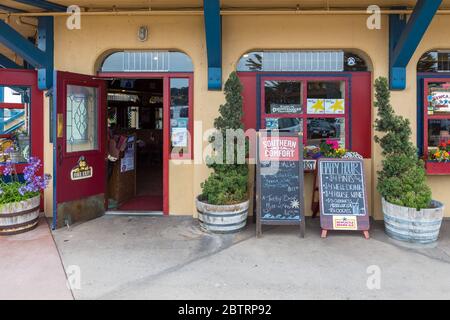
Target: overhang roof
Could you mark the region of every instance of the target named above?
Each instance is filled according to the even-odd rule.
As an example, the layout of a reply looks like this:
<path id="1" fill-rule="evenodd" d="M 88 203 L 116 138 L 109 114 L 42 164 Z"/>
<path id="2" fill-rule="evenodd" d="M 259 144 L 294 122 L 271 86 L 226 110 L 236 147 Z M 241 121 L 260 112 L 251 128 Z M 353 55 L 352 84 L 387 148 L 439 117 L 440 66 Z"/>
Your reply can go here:
<path id="1" fill-rule="evenodd" d="M 297 9 L 303 10 L 350 9 L 359 9 L 364 10 L 369 6 L 375 4 L 385 9 L 400 6 L 405 6 L 412 9 L 418 1 L 410 0 L 310 0 L 221 0 L 221 8 L 224 10 L 264 10 Z M 199 10 L 203 8 L 203 0 L 77 0 L 75 4 L 89 11 L 109 11 L 113 9 L 120 10 Z M 29 12 L 49 12 L 53 11 L 42 9 L 37 6 L 22 3 L 31 1 L 0 0 L 0 5 Z M 42 2 L 49 2 L 67 7 L 74 4 L 74 0 L 39 0 Z M 443 0 L 441 9 L 450 9 L 450 0 Z M 0 9 L 4 13 L 7 9 Z"/>

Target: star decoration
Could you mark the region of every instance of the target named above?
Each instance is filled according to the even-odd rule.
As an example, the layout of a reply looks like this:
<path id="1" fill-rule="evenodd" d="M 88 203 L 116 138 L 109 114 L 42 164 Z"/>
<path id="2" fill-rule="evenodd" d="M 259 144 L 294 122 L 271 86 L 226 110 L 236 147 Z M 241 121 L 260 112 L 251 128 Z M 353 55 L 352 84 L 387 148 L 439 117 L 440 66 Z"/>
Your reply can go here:
<path id="1" fill-rule="evenodd" d="M 299 201 L 296 199 L 294 200 L 293 200 L 290 202 L 291 208 L 298 209 L 300 205 Z"/>
<path id="2" fill-rule="evenodd" d="M 311 108 L 316 112 L 324 111 L 325 110 L 324 101 L 325 100 L 319 99 L 318 99 L 316 103 L 313 104 Z"/>
<path id="3" fill-rule="evenodd" d="M 340 111 L 344 111 L 343 100 L 336 100 L 334 104 L 332 105 L 331 105 L 330 109 L 331 109 L 335 112 Z"/>

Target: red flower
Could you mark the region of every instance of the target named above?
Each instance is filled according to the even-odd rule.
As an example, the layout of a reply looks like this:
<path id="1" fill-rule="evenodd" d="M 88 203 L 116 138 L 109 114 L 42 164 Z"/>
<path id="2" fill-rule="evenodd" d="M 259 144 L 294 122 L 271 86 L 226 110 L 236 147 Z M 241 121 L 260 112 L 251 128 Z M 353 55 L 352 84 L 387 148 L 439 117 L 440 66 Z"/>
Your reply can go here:
<path id="1" fill-rule="evenodd" d="M 443 148 L 447 147 L 447 143 L 445 142 L 441 142 L 440 147 L 444 147 Z"/>

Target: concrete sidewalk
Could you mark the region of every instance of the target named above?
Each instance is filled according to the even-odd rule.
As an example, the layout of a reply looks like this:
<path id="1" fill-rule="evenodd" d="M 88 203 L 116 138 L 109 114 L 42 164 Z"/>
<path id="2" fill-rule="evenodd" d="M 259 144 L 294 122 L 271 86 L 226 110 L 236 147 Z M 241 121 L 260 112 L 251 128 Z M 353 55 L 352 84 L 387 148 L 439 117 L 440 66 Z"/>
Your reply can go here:
<path id="1" fill-rule="evenodd" d="M 0 300 L 13 299 L 74 299 L 66 284 L 66 276 L 55 244 L 53 240 L 51 232 L 45 219 L 41 218 L 39 225 L 37 228 L 29 232 L 17 235 L 0 237 L 0 268 L 1 272 L 0 283 Z"/>
<path id="2" fill-rule="evenodd" d="M 255 239 L 255 225 L 250 223 L 245 231 L 232 235 L 208 235 L 199 230 L 197 222 L 191 218 L 175 217 L 139 217 L 106 216 L 74 227 L 55 231 L 54 235 L 65 266 L 74 265 L 79 266 L 81 271 L 81 289 L 72 291 L 77 299 L 421 299 L 450 299 L 450 222 L 445 221 L 441 231 L 441 238 L 437 244 L 425 246 L 413 246 L 392 240 L 384 234 L 382 221 L 372 225 L 371 239 L 365 240 L 360 233 L 344 233 L 330 232 L 328 239 L 321 239 L 318 219 L 308 219 L 306 239 L 298 238 L 298 227 L 281 226 L 264 228 L 262 239 Z M 370 290 L 367 286 L 369 265 L 380 269 L 381 289 Z"/>

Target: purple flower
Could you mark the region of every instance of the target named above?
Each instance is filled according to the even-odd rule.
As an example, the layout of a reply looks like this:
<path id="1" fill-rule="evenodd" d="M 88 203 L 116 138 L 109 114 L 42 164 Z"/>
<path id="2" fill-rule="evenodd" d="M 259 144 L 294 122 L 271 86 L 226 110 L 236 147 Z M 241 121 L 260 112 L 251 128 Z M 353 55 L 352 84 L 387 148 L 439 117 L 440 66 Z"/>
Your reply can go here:
<path id="1" fill-rule="evenodd" d="M 13 146 L 9 146 L 11 147 L 6 148 L 4 152 L 8 154 L 10 154 L 14 151 L 14 147 Z"/>
<path id="2" fill-rule="evenodd" d="M 3 171 L 3 175 L 7 176 L 11 175 L 14 170 L 13 164 L 11 160 L 9 159 L 8 159 L 5 164 Z"/>

